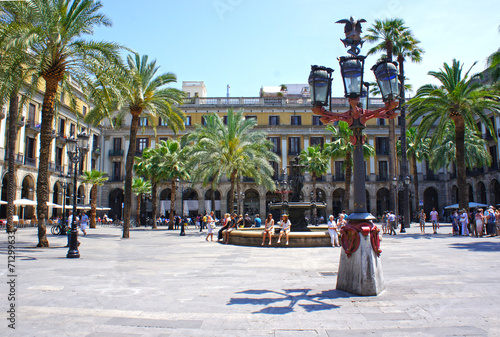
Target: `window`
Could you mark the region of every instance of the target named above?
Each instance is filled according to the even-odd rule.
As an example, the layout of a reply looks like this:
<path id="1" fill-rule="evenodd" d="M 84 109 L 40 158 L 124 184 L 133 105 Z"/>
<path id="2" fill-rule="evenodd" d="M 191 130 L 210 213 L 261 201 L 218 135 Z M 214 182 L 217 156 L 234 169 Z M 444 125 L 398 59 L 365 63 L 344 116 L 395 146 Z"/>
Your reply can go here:
<path id="1" fill-rule="evenodd" d="M 202 120 L 201 118 L 202 122 L 202 125 L 207 125 L 205 116 L 202 116 Z"/>
<path id="2" fill-rule="evenodd" d="M 389 138 L 387 137 L 376 137 L 376 154 L 379 155 L 388 155 L 389 153 Z"/>
<path id="3" fill-rule="evenodd" d="M 76 128 L 75 124 L 70 124 L 70 137 L 74 137 L 75 136 L 75 132 Z"/>
<path id="4" fill-rule="evenodd" d="M 341 180 L 339 181 L 345 180 L 344 163 L 344 161 L 335 161 L 334 166 L 335 164 L 335 180 Z"/>
<path id="5" fill-rule="evenodd" d="M 35 159 L 35 139 L 30 137 L 26 137 L 25 152 L 26 158 L 29 159 Z"/>
<path id="6" fill-rule="evenodd" d="M 291 125 L 301 125 L 301 116 L 291 116 Z"/>
<path id="7" fill-rule="evenodd" d="M 62 166 L 63 150 L 64 149 L 60 147 L 56 147 L 56 156 L 55 158 L 56 170 L 58 170 L 60 171 Z"/>
<path id="8" fill-rule="evenodd" d="M 121 163 L 119 162 L 113 162 L 113 181 L 119 181 L 121 178 Z"/>
<path id="9" fill-rule="evenodd" d="M 85 106 L 82 107 L 82 112 L 83 116 L 85 116 L 87 112 L 87 107 Z"/>
<path id="10" fill-rule="evenodd" d="M 191 116 L 186 116 L 186 118 L 185 123 L 184 121 L 185 126 L 191 126 Z"/>
<path id="11" fill-rule="evenodd" d="M 280 125 L 279 120 L 279 116 L 269 116 L 269 125 L 271 125 L 275 126 Z"/>
<path id="12" fill-rule="evenodd" d="M 36 110 L 36 106 L 35 105 L 30 103 L 29 105 L 28 118 L 28 122 L 34 123 L 35 121 Z"/>
<path id="13" fill-rule="evenodd" d="M 321 116 L 312 116 L 312 125 L 319 126 L 323 125 L 323 124 L 320 119 L 321 119 Z"/>
<path id="14" fill-rule="evenodd" d="M 149 143 L 149 138 L 137 138 L 136 141 L 136 152 L 141 152 L 148 147 Z"/>
<path id="15" fill-rule="evenodd" d="M 148 119 L 145 117 L 141 117 L 139 120 L 139 126 L 143 127 L 148 126 Z"/>
<path id="16" fill-rule="evenodd" d="M 322 137 L 311 137 L 310 140 L 310 144 L 311 146 L 315 146 L 319 145 L 322 150 L 323 148 L 324 142 L 324 138 Z"/>
<path id="17" fill-rule="evenodd" d="M 247 116 L 245 116 L 245 120 L 252 119 L 256 120 L 257 122 L 257 116 L 251 115 Z"/>
<path id="18" fill-rule="evenodd" d="M 269 137 L 268 139 L 272 142 L 274 146 L 272 150 L 274 153 L 279 154 L 281 153 L 280 143 L 280 137 Z"/>
<path id="19" fill-rule="evenodd" d="M 388 180 L 388 162 L 386 161 L 379 161 L 378 163 L 379 167 L 379 171 L 378 180 L 383 181 Z"/>
<path id="20" fill-rule="evenodd" d="M 59 134 L 60 136 L 64 136 L 65 132 L 65 119 L 61 118 L 59 118 Z"/>
<path id="21" fill-rule="evenodd" d="M 385 120 L 386 119 L 377 119 L 377 125 L 382 126 L 386 125 Z"/>
<path id="22" fill-rule="evenodd" d="M 92 158 L 91 161 L 91 168 L 92 170 L 96 170 L 96 162 L 95 158 Z"/>
<path id="23" fill-rule="evenodd" d="M 159 140 L 159 142 L 166 141 L 170 138 L 166 137 L 160 137 Z"/>
<path id="24" fill-rule="evenodd" d="M 297 155 L 299 154 L 301 150 L 300 145 L 300 137 L 289 137 L 289 155 Z"/>
<path id="25" fill-rule="evenodd" d="M 228 121 L 228 116 L 226 115 L 224 116 L 223 117 L 223 124 L 226 125 L 227 125 Z"/>
<path id="26" fill-rule="evenodd" d="M 401 125 L 402 121 L 401 116 L 397 116 L 397 125 Z"/>
<path id="27" fill-rule="evenodd" d="M 98 135 L 93 135 L 93 149 L 96 150 L 94 149 L 99 148 L 99 139 Z"/>
<path id="28" fill-rule="evenodd" d="M 113 138 L 113 150 L 116 151 L 122 150 L 122 138 Z"/>

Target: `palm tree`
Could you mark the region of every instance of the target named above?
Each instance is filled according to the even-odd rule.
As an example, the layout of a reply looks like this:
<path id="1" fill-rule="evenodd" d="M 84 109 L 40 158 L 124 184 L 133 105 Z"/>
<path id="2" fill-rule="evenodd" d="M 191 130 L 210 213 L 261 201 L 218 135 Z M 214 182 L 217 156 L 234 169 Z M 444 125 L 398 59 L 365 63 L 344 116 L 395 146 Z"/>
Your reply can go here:
<path id="1" fill-rule="evenodd" d="M 423 138 L 419 137 L 417 132 L 417 128 L 413 127 L 408 128 L 406 133 L 407 145 L 407 155 L 411 164 L 414 179 L 413 179 L 415 194 L 415 210 L 419 209 L 419 202 L 420 198 L 419 193 L 419 183 L 417 171 L 417 163 L 429 160 L 430 147 L 430 138 Z M 399 145 L 398 151 L 401 152 L 401 148 Z M 400 144 L 399 140 L 397 144 Z"/>
<path id="2" fill-rule="evenodd" d="M 429 164 L 430 168 L 436 171 L 444 167 L 448 168 L 450 164 L 455 163 L 456 153 L 456 148 L 455 135 L 453 123 L 449 121 L 442 139 L 432 148 Z M 465 161 L 466 167 L 470 169 L 480 167 L 491 165 L 492 160 L 491 156 L 486 147 L 486 141 L 476 134 L 470 129 L 466 128 L 464 141 L 465 149 Z"/>
<path id="3" fill-rule="evenodd" d="M 33 67 L 35 61 L 31 53 L 27 53 L 27 45 L 18 41 L 18 37 L 23 35 L 31 18 L 22 13 L 26 13 L 26 3 L 20 2 L 1 2 L 0 7 L 0 53 L 0 106 L 9 103 L 9 123 L 7 141 L 8 165 L 7 180 L 8 178 L 7 197 L 7 232 L 14 231 L 13 221 L 15 192 L 16 188 L 15 183 L 16 166 L 15 165 L 15 153 L 19 128 L 17 123 L 21 110 L 24 105 L 33 95 L 37 87 L 31 83 L 31 77 L 32 73 L 26 70 Z M 25 89 L 20 101 L 19 94 L 21 86 Z"/>
<path id="4" fill-rule="evenodd" d="M 337 128 L 333 125 L 329 125 L 325 128 L 332 132 L 333 137 L 335 140 L 325 145 L 324 152 L 334 160 L 340 158 L 344 158 L 345 178 L 345 193 L 343 201 L 343 209 L 349 209 L 350 193 L 350 188 L 352 180 L 352 167 L 353 163 L 352 154 L 354 146 L 351 142 L 351 137 L 353 136 L 353 132 L 349 127 L 348 123 L 344 121 L 339 121 Z M 363 150 L 364 158 L 367 159 L 375 154 L 374 148 L 366 142 L 363 146 Z"/>
<path id="5" fill-rule="evenodd" d="M 91 193 L 91 209 L 90 224 L 90 228 L 96 228 L 96 213 L 97 197 L 98 187 L 103 186 L 105 182 L 110 178 L 106 176 L 106 172 L 99 171 L 94 169 L 90 171 L 83 171 L 83 183 L 92 184 Z"/>
<path id="6" fill-rule="evenodd" d="M 234 189 L 241 176 L 245 176 L 254 179 L 256 184 L 265 186 L 271 191 L 276 190 L 272 179 L 273 169 L 270 162 L 280 162 L 279 157 L 271 151 L 273 144 L 267 139 L 264 132 L 253 130 L 257 124 L 257 120 L 245 118 L 242 110 L 236 112 L 229 108 L 227 118 L 227 125 L 225 125 L 223 119 L 214 112 L 204 116 L 206 125 L 199 125 L 188 137 L 188 141 L 194 145 L 189 155 L 190 163 L 194 168 L 193 176 L 204 182 L 212 180 L 217 182 L 224 176 L 230 179 L 230 189 L 229 193 L 230 199 L 228 207 L 234 207 Z"/>
<path id="7" fill-rule="evenodd" d="M 136 217 L 137 225 L 139 228 L 140 224 L 140 215 L 141 203 L 143 195 L 151 193 L 151 183 L 150 181 L 146 181 L 141 177 L 139 178 L 133 178 L 132 189 L 133 193 L 137 195 L 137 200 Z"/>
<path id="8" fill-rule="evenodd" d="M 303 149 L 299 155 L 299 164 L 304 166 L 303 170 L 307 171 L 311 174 L 313 186 L 313 200 L 317 202 L 317 197 L 316 182 L 317 178 L 327 173 L 330 164 L 330 160 L 329 156 L 322 152 L 321 148 L 318 144 L 317 146 L 311 146 L 306 149 Z M 317 209 L 318 208 L 314 207 L 313 221 L 316 225 L 317 213 Z"/>
<path id="9" fill-rule="evenodd" d="M 459 204 L 459 208 L 467 208 L 468 202 L 468 194 L 466 190 L 465 132 L 466 128 L 477 131 L 476 118 L 485 124 L 490 133 L 494 134 L 493 126 L 488 117 L 488 112 L 500 112 L 500 97 L 498 93 L 486 88 L 479 82 L 469 76 L 470 69 L 463 75 L 463 65 L 458 61 L 454 59 L 451 66 L 445 63 L 439 71 L 432 71 L 428 73 L 440 82 L 440 86 L 429 84 L 425 85 L 418 89 L 417 94 L 409 103 L 409 125 L 419 122 L 418 137 L 424 137 L 432 132 L 432 146 L 441 141 L 446 133 L 448 122 L 453 121 L 455 136 L 455 154 L 457 169 L 457 181 Z"/>
<path id="10" fill-rule="evenodd" d="M 399 66 L 400 94 L 401 118 L 401 135 L 406 134 L 405 87 L 404 61 L 408 58 L 413 62 L 421 62 L 424 51 L 418 46 L 420 42 L 413 35 L 410 29 L 405 26 L 404 20 L 395 18 L 397 19 L 389 19 L 384 21 L 376 20 L 374 25 L 368 29 L 369 34 L 365 36 L 367 40 L 378 44 L 370 49 L 367 54 L 369 55 L 379 52 L 385 52 L 389 60 L 392 61 L 393 55 L 396 55 Z M 389 155 L 389 173 L 391 178 L 396 176 L 395 133 L 395 121 L 391 119 L 389 122 L 389 144 L 390 150 Z M 408 170 L 407 165 L 406 152 L 407 146 L 405 137 L 402 137 L 402 149 L 403 147 L 401 174 L 406 177 Z M 409 204 L 407 189 L 405 189 L 404 201 L 405 207 Z"/>
<path id="11" fill-rule="evenodd" d="M 45 247 L 49 245 L 46 235 L 45 220 L 48 214 L 46 203 L 49 197 L 48 174 L 48 166 L 52 139 L 51 136 L 56 100 L 60 87 L 71 95 L 73 86 L 72 82 L 79 83 L 81 87 L 90 78 L 89 72 L 96 64 L 119 63 L 119 46 L 113 43 L 97 42 L 83 38 L 87 35 L 91 35 L 95 27 L 102 25 L 111 26 L 109 19 L 99 11 L 103 5 L 98 1 L 92 0 L 31 0 L 27 6 L 23 7 L 24 12 L 20 13 L 25 18 L 29 18 L 29 23 L 21 34 L 11 42 L 25 45 L 36 62 L 31 68 L 28 64 L 26 69 L 33 77 L 33 83 L 40 84 L 43 78 L 45 85 L 45 89 L 42 110 L 39 163 L 37 183 L 37 213 L 39 221 L 38 230 L 38 247 Z"/>
<path id="12" fill-rule="evenodd" d="M 162 159 L 158 164 L 158 172 L 160 172 L 161 177 L 171 182 L 171 202 L 169 218 L 169 229 L 172 230 L 174 225 L 173 222 L 175 210 L 177 183 L 179 180 L 185 181 L 189 181 L 190 177 L 189 170 L 190 172 L 190 166 L 188 165 L 187 154 L 190 148 L 182 148 L 180 142 L 173 140 L 161 141 L 159 145 L 155 150 L 155 155 Z"/>
<path id="13" fill-rule="evenodd" d="M 129 232 L 132 196 L 131 188 L 132 184 L 134 159 L 136 152 L 136 140 L 140 117 L 143 116 L 149 120 L 151 125 L 155 127 L 155 117 L 160 117 L 167 122 L 170 128 L 175 132 L 185 129 L 183 122 L 185 115 L 175 104 L 181 104 L 185 93 L 177 89 L 164 86 L 177 82 L 174 73 L 167 73 L 156 75 L 159 68 L 154 61 L 149 62 L 147 54 L 142 57 L 136 54 L 127 56 L 127 63 L 125 69 L 113 68 L 100 74 L 97 80 L 90 89 L 90 97 L 96 97 L 97 104 L 94 109 L 87 114 L 85 121 L 94 125 L 99 124 L 102 119 L 107 118 L 113 120 L 117 111 L 113 111 L 113 106 L 119 108 L 118 117 L 127 111 L 131 116 L 129 146 L 126 161 L 126 169 L 124 199 L 124 215 L 123 238 L 129 238 Z M 114 89 L 108 90 L 107 85 Z M 118 81 L 114 80 L 119 77 Z"/>

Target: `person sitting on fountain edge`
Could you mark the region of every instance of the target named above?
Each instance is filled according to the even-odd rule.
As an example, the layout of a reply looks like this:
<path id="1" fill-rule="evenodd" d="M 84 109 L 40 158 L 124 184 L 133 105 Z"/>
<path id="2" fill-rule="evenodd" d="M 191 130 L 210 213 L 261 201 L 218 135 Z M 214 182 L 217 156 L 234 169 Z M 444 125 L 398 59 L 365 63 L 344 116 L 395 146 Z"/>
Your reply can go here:
<path id="1" fill-rule="evenodd" d="M 281 217 L 284 218 L 280 221 L 281 227 L 281 228 L 277 243 L 280 243 L 282 235 L 285 234 L 286 240 L 286 245 L 290 244 L 289 243 L 289 236 L 291 225 L 291 223 L 288 218 L 288 215 L 285 214 Z"/>

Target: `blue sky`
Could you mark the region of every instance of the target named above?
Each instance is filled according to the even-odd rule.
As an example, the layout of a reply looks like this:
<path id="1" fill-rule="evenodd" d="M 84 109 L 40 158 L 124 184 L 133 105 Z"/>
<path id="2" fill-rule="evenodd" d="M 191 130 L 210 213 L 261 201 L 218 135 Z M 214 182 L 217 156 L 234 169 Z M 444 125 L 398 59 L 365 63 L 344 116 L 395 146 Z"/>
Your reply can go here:
<path id="1" fill-rule="evenodd" d="M 113 27 L 97 28 L 93 38 L 121 43 L 142 55 L 146 54 L 160 65 L 160 73 L 173 71 L 177 76 L 179 89 L 183 80 L 205 81 L 209 97 L 225 96 L 227 83 L 231 86 L 231 97 L 258 97 L 260 87 L 264 85 L 279 85 L 283 83 L 306 83 L 312 63 L 335 68 L 333 90 L 335 96 L 343 96 L 343 91 L 337 57 L 348 54 L 339 39 L 344 37 L 342 25 L 334 23 L 338 20 L 351 17 L 367 19 L 363 32 L 376 20 L 395 17 L 402 18 L 411 29 L 425 51 L 422 64 L 405 64 L 406 75 L 415 89 L 424 84 L 433 82 L 432 78 L 427 75 L 428 71 L 437 70 L 446 62 L 451 64 L 453 58 L 462 61 L 467 69 L 477 60 L 473 73 L 484 69 L 487 57 L 500 47 L 500 1 L 496 0 L 420 0 L 379 0 L 350 2 L 334 0 L 105 0 L 101 0 L 103 7 L 102 11 L 113 21 Z M 365 72 L 369 76 L 366 80 L 374 80 L 369 70 L 379 57 L 374 55 L 367 58 Z M 360 54 L 366 54 L 371 45 L 366 42 Z"/>

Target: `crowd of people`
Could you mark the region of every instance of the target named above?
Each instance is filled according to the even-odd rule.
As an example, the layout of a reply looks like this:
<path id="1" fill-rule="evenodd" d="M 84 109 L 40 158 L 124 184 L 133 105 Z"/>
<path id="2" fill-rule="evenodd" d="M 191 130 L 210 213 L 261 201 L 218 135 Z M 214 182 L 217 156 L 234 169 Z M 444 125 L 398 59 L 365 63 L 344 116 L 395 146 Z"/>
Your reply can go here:
<path id="1" fill-rule="evenodd" d="M 485 235 L 493 236 L 500 235 L 500 210 L 496 209 L 492 206 L 490 206 L 484 210 L 481 208 L 477 208 L 472 212 L 468 212 L 464 209 L 460 210 L 455 210 L 451 217 L 453 229 L 453 235 L 457 235 L 481 237 Z"/>

